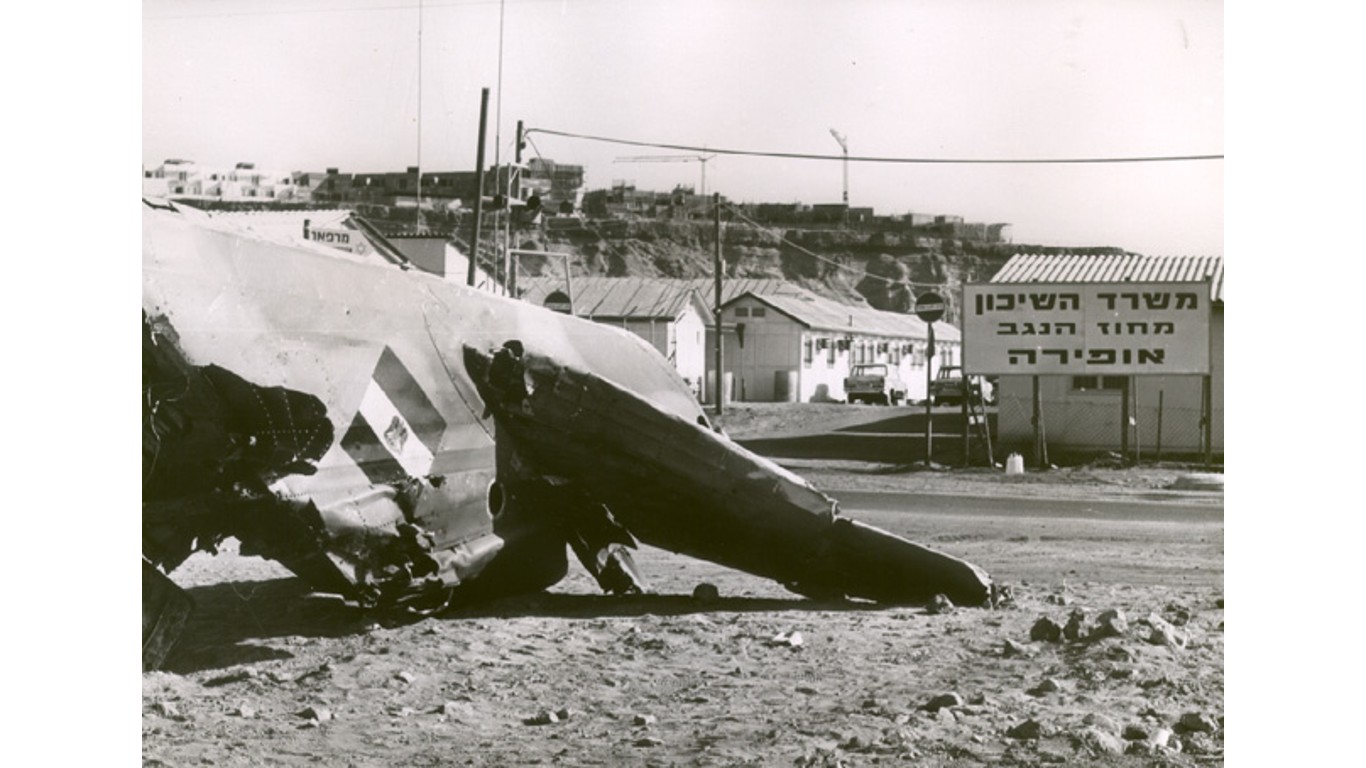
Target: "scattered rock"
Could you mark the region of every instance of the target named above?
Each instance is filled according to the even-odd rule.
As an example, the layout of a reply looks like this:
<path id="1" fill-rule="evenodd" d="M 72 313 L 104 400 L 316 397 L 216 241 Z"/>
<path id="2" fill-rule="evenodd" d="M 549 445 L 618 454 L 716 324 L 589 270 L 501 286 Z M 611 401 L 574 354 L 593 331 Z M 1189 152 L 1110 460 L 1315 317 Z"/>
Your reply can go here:
<path id="1" fill-rule="evenodd" d="M 1149 644 L 1178 648 L 1186 647 L 1187 641 L 1187 637 L 1170 625 L 1164 625 L 1153 628 L 1148 638 Z"/>
<path id="2" fill-rule="evenodd" d="M 1211 734 L 1203 732 L 1192 732 L 1184 735 L 1181 740 L 1182 751 L 1194 755 L 1207 755 L 1216 754 L 1221 751 L 1218 742 Z"/>
<path id="3" fill-rule="evenodd" d="M 1076 609 L 1071 612 L 1067 624 L 1063 627 L 1062 634 L 1064 638 L 1070 641 L 1076 641 L 1085 638 L 1087 634 L 1085 630 L 1086 620 L 1086 616 L 1084 611 L 1080 609 Z"/>
<path id="4" fill-rule="evenodd" d="M 1007 730 L 1007 736 L 1011 738 L 1023 740 L 1036 740 L 1041 738 L 1044 732 L 1042 724 L 1032 718 L 1023 722 L 1019 723 Z"/>
<path id="5" fill-rule="evenodd" d="M 575 713 L 575 711 L 568 708 L 561 708 L 555 711 L 556 717 L 561 721 L 568 721 Z"/>
<path id="6" fill-rule="evenodd" d="M 663 740 L 655 737 L 644 737 L 634 741 L 634 746 L 641 747 L 656 747 L 661 746 L 664 744 Z"/>
<path id="7" fill-rule="evenodd" d="M 547 725 L 556 723 L 561 720 L 556 713 L 548 710 L 544 710 L 522 720 L 523 724 L 533 726 Z"/>
<path id="8" fill-rule="evenodd" d="M 1088 639 L 1097 640 L 1112 637 L 1122 637 L 1128 630 L 1128 622 L 1122 611 L 1112 609 L 1104 612 L 1097 617 L 1096 624 L 1088 633 Z"/>
<path id="9" fill-rule="evenodd" d="M 406 670 L 398 672 L 395 676 L 395 678 L 402 681 L 407 684 L 412 684 L 418 678 L 412 673 Z"/>
<path id="10" fill-rule="evenodd" d="M 1055 693 L 1062 690 L 1062 686 L 1056 679 L 1050 678 L 1046 678 L 1037 685 L 1027 691 L 1030 695 L 1037 696 L 1043 696 L 1051 693 Z"/>
<path id="11" fill-rule="evenodd" d="M 1021 644 L 1007 638 L 1003 643 L 1002 656 L 1006 658 L 1021 656 L 1029 656 L 1029 651 L 1026 645 Z"/>
<path id="12" fill-rule="evenodd" d="M 1058 594 L 1051 594 L 1046 597 L 1045 601 L 1050 604 L 1062 606 L 1067 606 L 1072 604 L 1072 600 L 1071 596 L 1064 593 L 1060 593 Z"/>
<path id="13" fill-rule="evenodd" d="M 770 639 L 767 643 L 771 646 L 786 646 L 795 649 L 800 648 L 804 643 L 804 639 L 799 631 L 795 631 L 790 633 L 782 632 Z"/>
<path id="14" fill-rule="evenodd" d="M 1218 723 L 1211 717 L 1202 713 L 1191 712 L 1183 714 L 1178 722 L 1177 729 L 1183 732 L 1212 732 L 1218 729 Z"/>
<path id="15" fill-rule="evenodd" d="M 922 708 L 931 712 L 936 712 L 944 708 L 961 706 L 965 703 L 963 698 L 957 692 L 951 692 L 938 695 L 929 700 Z"/>
<path id="16" fill-rule="evenodd" d="M 1042 617 L 1035 622 L 1031 629 L 1030 634 L 1030 640 L 1038 642 L 1058 642 L 1062 637 L 1063 631 L 1063 627 L 1052 619 L 1047 617 Z"/>
<path id="17" fill-rule="evenodd" d="M 183 716 L 174 702 L 168 701 L 158 701 L 153 708 L 159 715 L 168 719 L 177 720 L 182 720 Z"/>
<path id="18" fill-rule="evenodd" d="M 1074 746 L 1078 749 L 1083 750 L 1092 755 L 1118 755 L 1123 753 L 1125 746 L 1121 740 L 1111 734 L 1094 727 L 1090 727 L 1083 730 L 1073 738 Z"/>
<path id="19" fill-rule="evenodd" d="M 246 719 L 253 719 L 256 715 L 256 709 L 247 704 L 242 704 L 234 709 L 231 714 Z"/>
<path id="20" fill-rule="evenodd" d="M 295 713 L 299 717 L 319 724 L 331 721 L 333 716 L 330 710 L 324 707 L 318 706 L 309 706 Z"/>
<path id="21" fill-rule="evenodd" d="M 249 680 L 256 679 L 258 674 L 254 668 L 247 668 L 212 678 L 203 683 L 204 687 L 216 687 Z"/>
<path id="22" fill-rule="evenodd" d="M 638 714 L 633 717 L 633 725 L 638 726 L 649 726 L 657 723 L 657 717 L 653 715 L 643 714 Z"/>
<path id="23" fill-rule="evenodd" d="M 928 614 L 935 615 L 952 613 L 956 609 L 954 605 L 946 595 L 942 594 L 936 594 L 926 608 Z"/>
<path id="24" fill-rule="evenodd" d="M 1104 714 L 1092 712 L 1086 715 L 1083 719 L 1083 724 L 1093 726 L 1101 730 L 1111 734 L 1118 733 L 1120 729 L 1116 722 Z"/>
<path id="25" fill-rule="evenodd" d="M 704 582 L 697 585 L 694 589 L 692 595 L 695 601 L 705 604 L 710 604 L 719 600 L 719 589 L 713 584 Z"/>
<path id="26" fill-rule="evenodd" d="M 1132 741 L 1147 740 L 1150 731 L 1144 726 L 1140 724 L 1129 724 L 1124 727 L 1121 736 L 1126 740 Z"/>

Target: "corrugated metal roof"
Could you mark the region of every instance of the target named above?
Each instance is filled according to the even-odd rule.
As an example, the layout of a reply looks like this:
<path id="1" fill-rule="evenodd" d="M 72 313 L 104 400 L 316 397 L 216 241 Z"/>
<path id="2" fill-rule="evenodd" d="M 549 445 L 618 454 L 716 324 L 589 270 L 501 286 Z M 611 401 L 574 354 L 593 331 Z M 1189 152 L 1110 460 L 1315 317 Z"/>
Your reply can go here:
<path id="1" fill-rule="evenodd" d="M 866 306 L 847 305 L 798 289 L 798 293 L 787 292 L 762 295 L 752 293 L 744 294 L 772 307 L 814 330 L 904 338 L 924 339 L 928 337 L 927 324 L 914 315 L 883 311 Z M 959 341 L 961 337 L 959 330 L 948 323 L 940 322 L 935 325 L 936 341 Z"/>
<path id="2" fill-rule="evenodd" d="M 645 278 L 575 277 L 572 282 L 572 288 L 575 314 L 584 317 L 613 318 L 676 319 L 691 299 L 691 281 Z M 544 304 L 546 297 L 556 291 L 566 292 L 566 282 L 561 278 L 524 278 L 518 285 L 524 289 L 521 299 L 536 304 Z"/>
<path id="3" fill-rule="evenodd" d="M 1075 283 L 1130 282 L 1187 282 L 1210 281 L 1212 300 L 1223 302 L 1223 256 L 1196 257 L 1177 256 L 1037 254 L 1016 254 L 991 278 L 990 283 Z"/>

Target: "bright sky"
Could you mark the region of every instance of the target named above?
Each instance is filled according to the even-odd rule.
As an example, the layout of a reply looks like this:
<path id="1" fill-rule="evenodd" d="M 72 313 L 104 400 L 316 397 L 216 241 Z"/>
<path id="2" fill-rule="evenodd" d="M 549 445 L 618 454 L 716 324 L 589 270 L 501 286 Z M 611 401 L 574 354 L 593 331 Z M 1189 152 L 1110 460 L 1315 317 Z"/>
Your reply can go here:
<path id="1" fill-rule="evenodd" d="M 423 0 L 146 0 L 143 4 L 143 165 L 151 167 L 172 156 L 216 166 L 251 160 L 264 169 L 382 172 L 420 164 L 425 171 L 474 168 L 481 87 L 491 88 L 488 157 L 510 160 L 517 119 L 530 127 L 648 142 L 789 153 L 840 155 L 831 128 L 846 136 L 851 157 L 1039 159 L 1223 154 L 1223 3 L 1198 0 L 943 0 L 832 2 L 825 0 Z M 849 202 L 884 213 L 955 214 L 975 222 L 1010 222 L 1017 244 L 1112 245 L 1151 254 L 1223 254 L 1223 160 L 1077 165 L 928 165 L 849 163 Z M 739 201 L 839 202 L 843 186 L 841 162 L 720 156 L 706 163 L 707 189 Z M 700 184 L 701 163 L 618 163 L 618 158 L 679 152 L 532 134 L 531 154 L 585 166 L 590 189 L 625 179 L 650 190 Z"/>

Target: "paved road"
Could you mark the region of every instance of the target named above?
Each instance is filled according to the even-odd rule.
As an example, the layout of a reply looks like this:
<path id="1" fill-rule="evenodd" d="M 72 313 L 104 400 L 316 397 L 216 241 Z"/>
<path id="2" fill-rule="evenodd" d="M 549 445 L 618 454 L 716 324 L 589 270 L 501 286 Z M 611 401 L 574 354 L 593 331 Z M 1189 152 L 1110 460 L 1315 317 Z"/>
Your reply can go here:
<path id="1" fill-rule="evenodd" d="M 919 515 L 941 515 L 1012 518 L 1047 518 L 1104 521 L 1214 523 L 1223 523 L 1223 506 L 1221 498 L 1216 505 L 1206 498 L 1193 502 L 1170 496 L 1161 500 L 1112 500 L 1019 498 L 952 495 L 948 494 L 847 491 L 832 491 L 828 493 L 839 500 L 841 510 L 856 518 L 862 513 L 901 513 Z"/>

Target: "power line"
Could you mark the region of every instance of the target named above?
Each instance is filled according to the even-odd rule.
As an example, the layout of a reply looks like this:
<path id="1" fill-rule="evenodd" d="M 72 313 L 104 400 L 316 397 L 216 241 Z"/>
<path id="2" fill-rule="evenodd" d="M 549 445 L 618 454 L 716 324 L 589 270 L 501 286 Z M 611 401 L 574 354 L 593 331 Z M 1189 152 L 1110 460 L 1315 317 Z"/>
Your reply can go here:
<path id="1" fill-rule="evenodd" d="M 524 131 L 524 135 L 533 133 L 632 146 L 656 148 L 692 152 L 707 152 L 731 155 L 792 159 L 911 164 L 1084 164 L 1223 160 L 1223 154 L 1087 158 L 929 158 L 881 157 L 830 155 L 730 149 L 640 141 L 575 133 L 543 128 L 531 128 Z"/>

